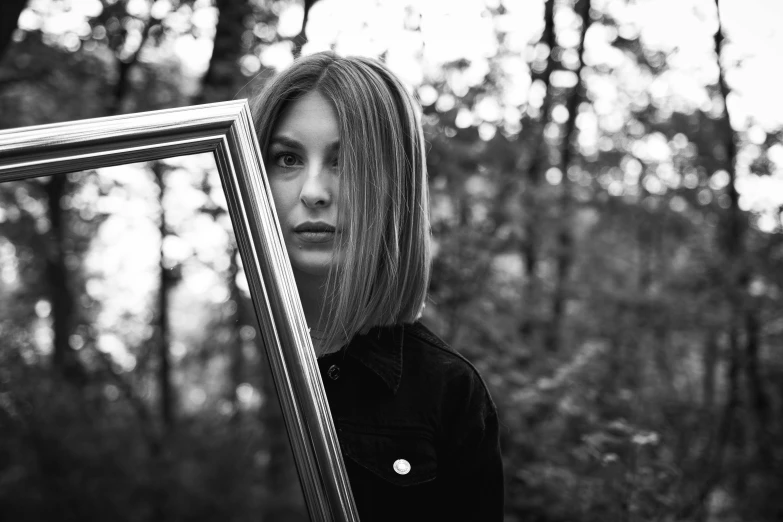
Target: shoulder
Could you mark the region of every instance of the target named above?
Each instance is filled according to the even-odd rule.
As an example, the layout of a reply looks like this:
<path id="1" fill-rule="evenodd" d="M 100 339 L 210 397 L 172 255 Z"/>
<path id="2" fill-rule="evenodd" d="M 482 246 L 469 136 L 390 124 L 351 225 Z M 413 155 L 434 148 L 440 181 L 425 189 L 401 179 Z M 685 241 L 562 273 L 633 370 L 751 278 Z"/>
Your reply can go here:
<path id="1" fill-rule="evenodd" d="M 463 373 L 477 379 L 481 380 L 481 376 L 473 364 L 456 350 L 450 346 L 421 322 L 402 325 L 404 336 L 404 346 L 405 356 L 418 360 L 425 359 L 429 362 L 436 362 L 446 366 L 454 372 Z"/>
<path id="2" fill-rule="evenodd" d="M 476 367 L 466 358 L 450 346 L 421 322 L 403 325 L 403 376 L 412 374 L 427 381 L 434 388 L 439 388 L 449 398 L 466 406 L 470 405 L 486 414 L 494 412 L 495 407 L 485 382 Z"/>
<path id="3" fill-rule="evenodd" d="M 410 355 L 416 358 L 426 358 L 441 361 L 465 372 L 474 374 L 478 376 L 478 372 L 469 360 L 463 356 L 450 346 L 431 330 L 422 323 L 418 322 L 401 325 L 406 351 L 406 355 Z"/>

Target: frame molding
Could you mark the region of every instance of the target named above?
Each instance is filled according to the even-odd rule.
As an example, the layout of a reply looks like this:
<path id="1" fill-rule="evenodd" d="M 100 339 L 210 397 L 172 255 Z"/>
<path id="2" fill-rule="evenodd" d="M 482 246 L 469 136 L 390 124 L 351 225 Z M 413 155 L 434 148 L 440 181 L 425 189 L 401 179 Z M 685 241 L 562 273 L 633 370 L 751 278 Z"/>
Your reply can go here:
<path id="1" fill-rule="evenodd" d="M 5 130 L 0 131 L 0 182 L 11 181 L 190 154 L 212 152 L 215 158 L 248 282 L 250 292 L 280 401 L 310 519 L 316 521 L 354 522 L 359 520 L 310 338 L 280 228 L 247 100 L 239 100 L 188 107 Z"/>

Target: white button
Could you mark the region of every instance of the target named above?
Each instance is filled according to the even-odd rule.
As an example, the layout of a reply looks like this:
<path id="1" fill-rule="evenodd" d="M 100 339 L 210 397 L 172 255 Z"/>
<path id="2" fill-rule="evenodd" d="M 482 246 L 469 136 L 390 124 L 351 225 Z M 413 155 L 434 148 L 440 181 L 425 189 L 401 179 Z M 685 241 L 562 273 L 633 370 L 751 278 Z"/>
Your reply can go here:
<path id="1" fill-rule="evenodd" d="M 394 462 L 393 467 L 396 473 L 401 475 L 405 475 L 410 472 L 411 468 L 410 464 L 407 460 L 403 459 L 399 459 Z"/>

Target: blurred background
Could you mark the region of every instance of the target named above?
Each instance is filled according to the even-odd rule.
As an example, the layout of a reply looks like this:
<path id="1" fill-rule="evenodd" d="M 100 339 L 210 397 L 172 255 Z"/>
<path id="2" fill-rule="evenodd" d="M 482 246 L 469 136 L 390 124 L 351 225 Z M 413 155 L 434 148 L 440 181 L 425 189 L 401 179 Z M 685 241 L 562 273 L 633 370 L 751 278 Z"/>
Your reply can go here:
<path id="1" fill-rule="evenodd" d="M 423 105 L 431 189 L 435 266 L 425 322 L 481 369 L 500 411 L 509 521 L 778 521 L 783 519 L 783 102 L 783 2 L 774 0 L 276 0 L 4 0 L 0 5 L 0 129 L 242 98 L 297 56 L 327 49 L 382 58 L 406 83 Z M 306 514 L 213 159 L 207 154 L 0 185 L 0 514 L 8 521 L 306 520 Z"/>

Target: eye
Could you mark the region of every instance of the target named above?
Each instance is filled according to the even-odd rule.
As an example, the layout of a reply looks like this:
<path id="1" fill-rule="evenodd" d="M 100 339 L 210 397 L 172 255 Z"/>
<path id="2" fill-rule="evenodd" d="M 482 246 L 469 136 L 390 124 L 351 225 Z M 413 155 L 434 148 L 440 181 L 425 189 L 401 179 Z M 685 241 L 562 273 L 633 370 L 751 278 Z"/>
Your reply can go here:
<path id="1" fill-rule="evenodd" d="M 297 166 L 298 162 L 298 158 L 294 155 L 290 153 L 280 153 L 275 156 L 275 164 L 280 167 L 287 168 L 291 168 Z"/>

